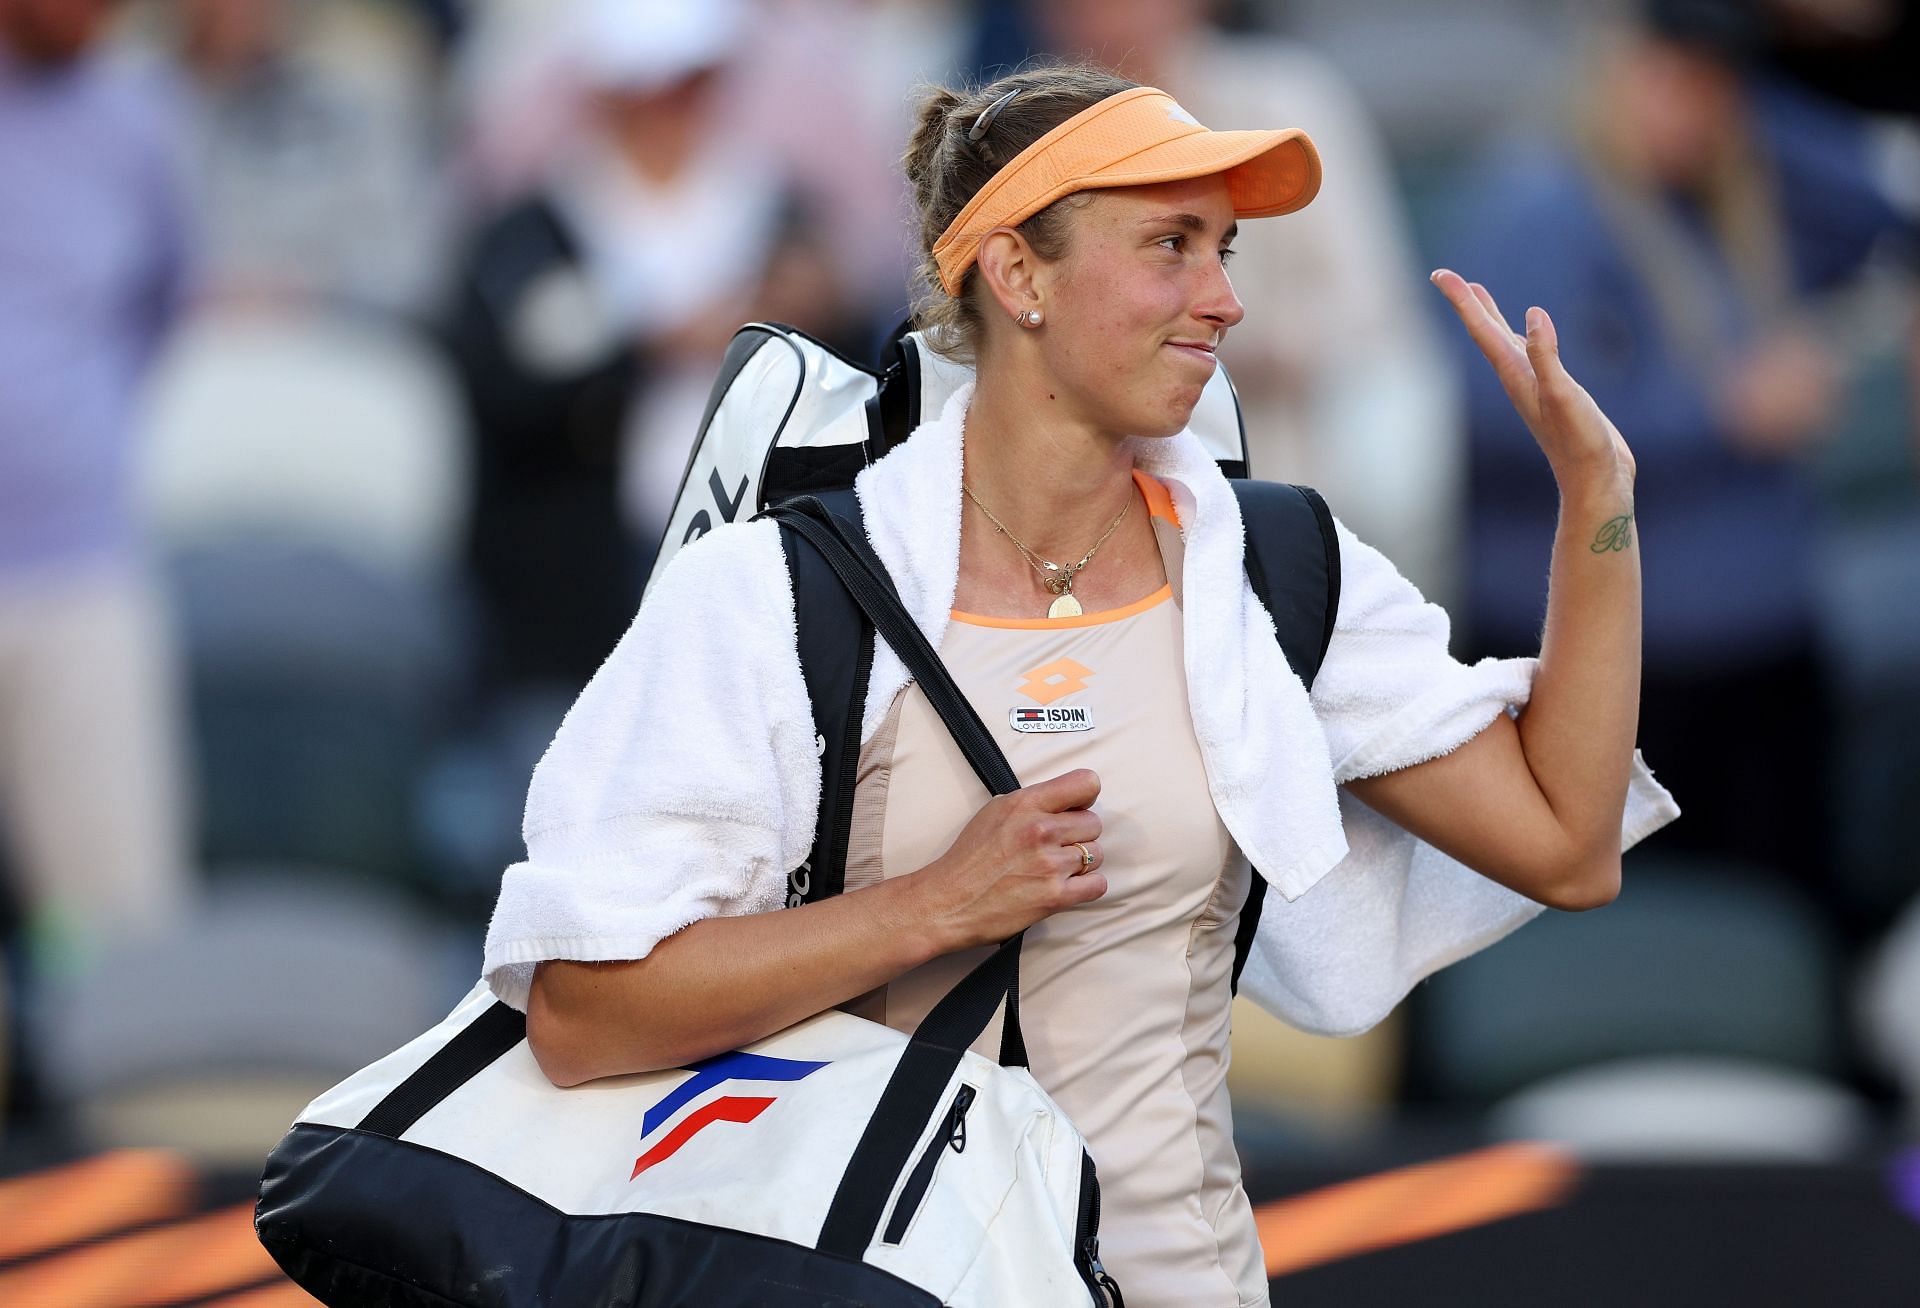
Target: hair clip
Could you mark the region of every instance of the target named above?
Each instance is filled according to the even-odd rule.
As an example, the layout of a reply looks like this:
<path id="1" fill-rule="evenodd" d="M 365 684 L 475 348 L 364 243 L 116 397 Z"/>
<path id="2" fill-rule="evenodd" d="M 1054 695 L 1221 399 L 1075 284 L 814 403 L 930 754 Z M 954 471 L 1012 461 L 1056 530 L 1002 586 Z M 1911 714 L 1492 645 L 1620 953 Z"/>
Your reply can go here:
<path id="1" fill-rule="evenodd" d="M 1020 87 L 1003 94 L 981 113 L 967 133 L 967 139 L 971 142 L 977 142 L 984 137 L 1001 111 L 1022 92 Z"/>

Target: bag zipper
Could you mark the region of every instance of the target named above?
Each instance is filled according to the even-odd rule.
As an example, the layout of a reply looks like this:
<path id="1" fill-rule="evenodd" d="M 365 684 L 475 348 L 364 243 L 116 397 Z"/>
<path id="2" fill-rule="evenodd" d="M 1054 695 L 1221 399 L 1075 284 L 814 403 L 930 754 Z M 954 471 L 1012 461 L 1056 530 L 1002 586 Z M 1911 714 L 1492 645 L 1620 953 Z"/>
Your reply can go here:
<path id="1" fill-rule="evenodd" d="M 889 1245 L 899 1245 L 930 1187 L 942 1154 L 949 1147 L 956 1153 L 964 1152 L 966 1145 L 966 1115 L 976 1096 L 975 1087 L 962 1083 L 939 1128 L 935 1131 L 907 1178 L 883 1235 L 882 1242 Z"/>
<path id="2" fill-rule="evenodd" d="M 1076 1266 L 1091 1295 L 1096 1308 L 1124 1308 L 1125 1300 L 1120 1288 L 1100 1260 L 1098 1236 L 1100 1220 L 1101 1200 L 1095 1165 L 1089 1154 L 1084 1151 L 1080 1184 L 1080 1207 L 1074 1254 Z"/>

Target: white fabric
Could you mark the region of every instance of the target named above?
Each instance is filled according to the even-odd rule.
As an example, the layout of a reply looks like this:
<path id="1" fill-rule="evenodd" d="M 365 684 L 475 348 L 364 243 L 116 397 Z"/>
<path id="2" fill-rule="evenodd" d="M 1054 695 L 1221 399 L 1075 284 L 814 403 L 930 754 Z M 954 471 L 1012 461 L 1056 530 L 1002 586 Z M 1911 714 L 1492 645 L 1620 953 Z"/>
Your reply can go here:
<path id="1" fill-rule="evenodd" d="M 1339 782 L 1409 766 L 1452 750 L 1527 696 L 1534 660 L 1457 664 L 1446 655 L 1447 620 L 1378 554 L 1341 529 L 1343 588 L 1334 637 L 1311 698 L 1285 663 L 1268 617 L 1243 578 L 1243 533 L 1233 490 L 1189 433 L 1136 445 L 1136 464 L 1168 485 L 1184 528 L 1183 615 L 1188 696 L 1215 805 L 1240 849 L 1280 893 L 1267 907 L 1241 986 L 1250 997 L 1306 1031 L 1352 1035 L 1377 1023 L 1422 976 L 1509 933 L 1542 907 L 1474 873 L 1337 792 Z M 812 718 L 795 650 L 792 601 L 777 526 L 762 522 L 720 528 L 681 552 L 656 581 L 632 627 L 574 706 L 533 778 L 524 825 L 530 859 L 506 870 L 483 964 L 496 995 L 524 1008 L 534 963 L 547 958 L 598 960 L 643 958 L 661 938 L 702 917 L 772 910 L 783 902 L 786 874 L 810 852 L 819 787 Z M 870 537 L 915 621 L 938 648 L 954 601 L 958 566 L 962 432 L 971 386 L 856 481 Z M 1636 757 L 1623 830 L 1623 848 L 1677 815 L 1677 807 Z M 908 674 L 884 642 L 876 646 L 862 735 L 871 735 Z"/>

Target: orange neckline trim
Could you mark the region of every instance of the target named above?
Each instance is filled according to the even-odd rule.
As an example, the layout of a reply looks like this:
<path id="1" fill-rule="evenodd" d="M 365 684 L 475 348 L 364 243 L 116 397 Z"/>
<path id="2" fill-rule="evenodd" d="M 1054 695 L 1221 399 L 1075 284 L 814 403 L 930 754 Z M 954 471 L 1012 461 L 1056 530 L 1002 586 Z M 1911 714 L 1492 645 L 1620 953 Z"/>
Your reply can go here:
<path id="1" fill-rule="evenodd" d="M 1172 598 L 1171 581 L 1149 595 L 1122 607 L 1065 618 L 1016 618 L 973 614 L 955 608 L 950 611 L 951 619 L 968 625 L 1001 629 L 1030 630 L 1060 630 L 1101 625 L 1134 616 Z M 1147 505 L 1150 515 L 1179 527 L 1177 510 L 1167 489 L 1156 479 L 1136 468 L 1132 472 L 1133 479 Z"/>
<path id="2" fill-rule="evenodd" d="M 1119 608 L 1061 618 L 1015 618 L 972 614 L 956 609 L 951 611 L 951 619 L 968 625 L 1002 629 L 1041 630 L 1059 630 L 1100 625 L 1124 619 L 1146 611 L 1173 597 L 1170 581 L 1148 596 Z"/>

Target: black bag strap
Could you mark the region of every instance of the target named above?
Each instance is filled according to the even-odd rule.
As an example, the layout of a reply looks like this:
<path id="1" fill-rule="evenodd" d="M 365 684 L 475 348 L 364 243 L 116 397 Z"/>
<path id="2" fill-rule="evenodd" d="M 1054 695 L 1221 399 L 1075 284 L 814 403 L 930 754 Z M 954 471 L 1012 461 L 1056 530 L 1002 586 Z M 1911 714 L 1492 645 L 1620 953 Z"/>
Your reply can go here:
<path id="1" fill-rule="evenodd" d="M 1309 691 L 1324 659 L 1335 627 L 1341 586 L 1340 552 L 1332 516 L 1323 498 L 1310 487 L 1236 479 L 1230 483 L 1239 499 L 1245 536 L 1245 567 L 1251 587 L 1274 621 L 1276 636 L 1290 667 Z M 1265 877 L 1254 870 L 1237 926 L 1230 986 L 1235 993 L 1256 937 L 1267 888 Z"/>
<path id="2" fill-rule="evenodd" d="M 1026 1060 L 1018 1013 L 1018 960 L 1022 936 L 1017 934 L 996 949 L 953 988 L 921 1022 L 898 1063 L 837 1188 L 816 1246 L 823 1251 L 860 1259 L 880 1224 L 885 1204 L 963 1056 L 1005 1002 L 1001 1063 L 1024 1067 Z M 882 638 L 895 650 L 985 786 L 997 796 L 1019 789 L 1019 781 L 992 736 L 899 599 L 889 576 L 860 531 L 813 497 L 799 497 L 770 508 L 766 514 L 813 547 Z"/>
<path id="3" fill-rule="evenodd" d="M 384 1096 L 358 1123 L 359 1130 L 396 1140 L 432 1108 L 523 1040 L 527 1031 L 525 1014 L 497 1000 Z"/>

